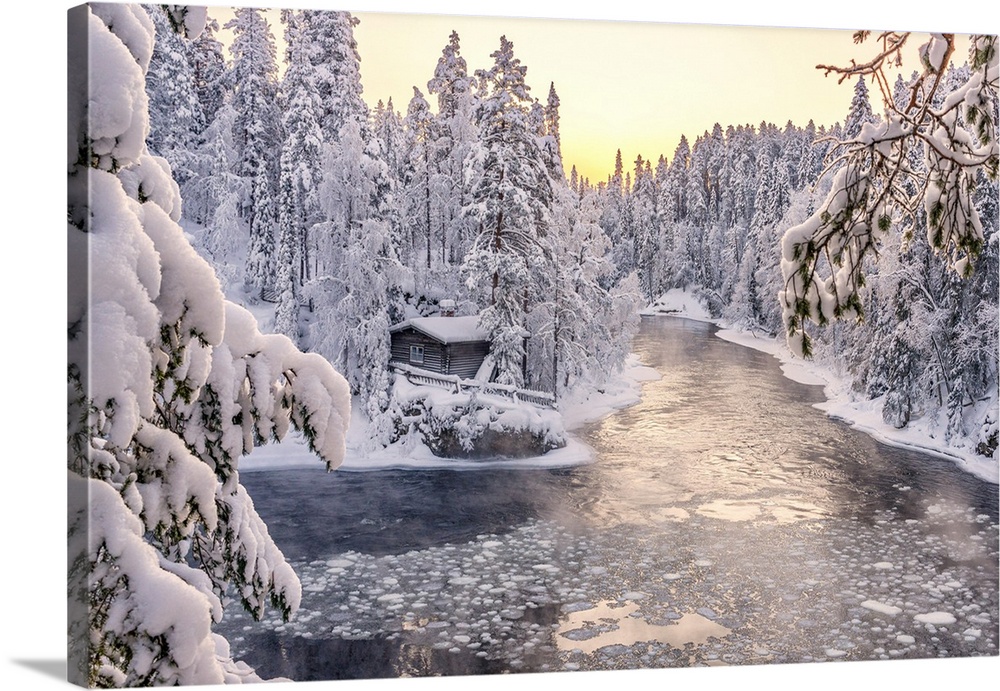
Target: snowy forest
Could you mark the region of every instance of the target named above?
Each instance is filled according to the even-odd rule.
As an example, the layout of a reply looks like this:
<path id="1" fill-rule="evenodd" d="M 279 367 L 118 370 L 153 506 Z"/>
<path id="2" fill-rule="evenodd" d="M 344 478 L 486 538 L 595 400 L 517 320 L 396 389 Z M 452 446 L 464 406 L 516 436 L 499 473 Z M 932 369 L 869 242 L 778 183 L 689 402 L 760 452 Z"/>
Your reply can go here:
<path id="1" fill-rule="evenodd" d="M 714 315 L 739 328 L 781 335 L 781 237 L 819 208 L 833 184 L 825 169 L 867 125 L 882 120 L 883 101 L 860 76 L 842 124 L 719 124 L 692 139 L 683 136 L 671 155 L 616 162 L 607 180 L 583 179 L 561 156 L 557 86 L 533 91 L 511 42 L 501 36 L 491 64 L 474 70 L 463 60 L 459 35 L 445 36 L 437 67 L 404 107 L 389 100 L 369 110 L 362 98 L 360 59 L 351 29 L 359 21 L 347 13 L 285 10 L 281 15 L 287 54 L 277 57 L 273 31 L 259 10 L 242 8 L 226 26 L 236 37 L 227 51 L 213 22 L 193 42 L 177 36 L 163 10 L 151 8 L 158 36 L 149 68 L 150 152 L 169 161 L 184 198 L 183 221 L 221 278 L 227 296 L 254 307 L 265 328 L 286 335 L 304 349 L 322 354 L 344 375 L 372 426 L 372 440 L 391 442 L 388 327 L 410 316 L 436 314 L 440 299 L 457 299 L 460 314 L 480 314 L 497 366 L 496 381 L 553 393 L 559 400 L 572 390 L 599 388 L 620 369 L 637 322 L 635 312 L 673 287 L 693 291 Z M 945 437 L 973 441 L 987 457 L 996 449 L 995 393 L 997 382 L 997 188 L 980 169 L 974 200 L 985 225 L 983 246 L 966 280 L 941 261 L 927 237 L 923 212 L 884 236 L 881 261 L 864 260 L 868 280 L 858 304 L 865 318 L 815 330 L 813 355 L 847 371 L 859 396 L 884 399 L 883 418 L 899 428 L 916 416 L 939 416 Z M 949 68 L 935 97 L 940 101 L 970 78 L 970 67 Z M 920 75 L 892 84 L 892 102 L 902 109 Z"/>
<path id="2" fill-rule="evenodd" d="M 996 181 L 996 37 L 974 41 L 969 63 L 945 68 L 948 52 L 933 40 L 923 51 L 934 86 L 920 74 L 872 89 L 871 80 L 851 75 L 855 96 L 841 124 L 727 124 L 680 141 L 671 154 L 616 161 L 606 180 L 589 180 L 561 158 L 558 85 L 530 86 L 513 44 L 501 35 L 489 65 L 467 66 L 457 32 L 443 38 L 437 67 L 404 107 L 389 100 L 370 109 L 363 99 L 354 17 L 344 12 L 283 10 L 280 27 L 270 27 L 261 10 L 241 7 L 223 28 L 200 8 L 100 4 L 82 8 L 91 57 L 103 70 L 71 79 L 68 208 L 70 256 L 89 258 L 90 265 L 70 265 L 70 286 L 91 282 L 69 301 L 69 387 L 70 581 L 79 611 L 71 614 L 71 678 L 102 686 L 252 681 L 255 673 L 229 656 L 227 641 L 210 631 L 231 599 L 259 618 L 269 604 L 288 617 L 301 600 L 301 587 L 239 481 L 238 461 L 257 446 L 297 432 L 331 470 L 343 461 L 348 427 L 360 418 L 372 447 L 391 445 L 405 435 L 409 415 L 390 369 L 390 328 L 407 319 L 438 315 L 448 299 L 488 337 L 495 384 L 549 394 L 555 405 L 607 386 L 623 371 L 642 310 L 676 288 L 692 293 L 716 319 L 735 328 L 775 337 L 851 379 L 857 397 L 880 400 L 883 420 L 900 429 L 918 418 L 933 420 L 944 440 L 996 460 L 998 361 L 998 193 Z M 891 214 L 885 196 L 854 198 L 876 175 L 859 176 L 858 151 L 880 151 L 915 104 L 951 123 L 936 141 L 960 142 L 967 156 L 910 150 L 898 187 L 931 177 L 931 201 Z M 877 223 L 843 219 L 868 204 Z M 287 52 L 277 55 L 274 30 L 283 30 Z M 218 40 L 220 28 L 233 31 L 231 46 Z"/>
<path id="3" fill-rule="evenodd" d="M 498 383 L 561 395 L 576 386 L 601 386 L 620 366 L 628 351 L 640 301 L 635 276 L 616 267 L 603 217 L 604 194 L 583 181 L 566 181 L 559 152 L 559 98 L 553 86 L 543 104 L 533 97 L 511 43 L 502 37 L 490 68 L 471 72 L 462 57 L 458 34 L 445 37 L 441 57 L 424 93 L 416 87 L 403 115 L 391 100 L 370 112 L 362 98 L 358 52 L 351 31 L 358 20 L 346 13 L 286 10 L 281 14 L 286 44 L 285 73 L 279 81 L 274 37 L 260 10 L 242 8 L 226 26 L 235 34 L 228 60 L 212 25 L 193 43 L 172 34 L 164 11 L 152 11 L 159 38 L 150 64 L 150 151 L 170 162 L 184 199 L 184 216 L 201 250 L 216 268 L 228 294 L 250 305 L 275 303 L 261 318 L 275 331 L 324 356 L 344 374 L 372 426 L 373 441 L 391 441 L 388 327 L 408 317 L 436 313 L 441 299 L 456 300 L 459 314 L 480 315 L 481 328 L 489 335 Z"/>

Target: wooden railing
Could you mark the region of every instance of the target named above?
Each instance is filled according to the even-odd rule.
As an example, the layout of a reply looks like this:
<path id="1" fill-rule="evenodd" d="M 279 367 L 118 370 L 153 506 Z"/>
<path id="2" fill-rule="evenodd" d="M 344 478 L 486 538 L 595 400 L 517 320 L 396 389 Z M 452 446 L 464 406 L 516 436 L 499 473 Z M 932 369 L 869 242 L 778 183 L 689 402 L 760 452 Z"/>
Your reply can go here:
<path id="1" fill-rule="evenodd" d="M 264 302 L 275 304 L 280 301 L 280 293 L 274 289 L 266 289 L 262 288 L 259 295 L 259 299 Z M 299 307 L 305 307 L 312 311 L 312 301 L 300 295 L 299 300 Z"/>
<path id="2" fill-rule="evenodd" d="M 502 384 L 461 378 L 456 375 L 445 375 L 417 368 L 407 364 L 398 362 L 391 362 L 390 366 L 393 371 L 403 375 L 413 384 L 441 388 L 456 393 L 481 393 L 509 399 L 515 403 L 524 402 L 540 407 L 556 408 L 555 396 L 547 392 L 524 389 Z"/>

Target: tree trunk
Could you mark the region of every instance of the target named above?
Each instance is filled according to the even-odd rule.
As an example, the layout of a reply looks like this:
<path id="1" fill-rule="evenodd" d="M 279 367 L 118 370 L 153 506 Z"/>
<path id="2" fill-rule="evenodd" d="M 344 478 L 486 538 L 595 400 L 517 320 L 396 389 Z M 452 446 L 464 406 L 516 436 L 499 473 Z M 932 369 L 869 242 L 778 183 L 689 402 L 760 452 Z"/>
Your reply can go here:
<path id="1" fill-rule="evenodd" d="M 504 196 L 502 192 L 499 193 L 499 205 L 500 209 L 497 218 L 497 222 L 494 233 L 494 248 L 498 256 L 502 250 L 503 245 L 502 240 L 503 218 L 503 212 L 502 207 Z M 499 272 L 494 269 L 492 280 L 491 306 L 496 304 L 496 292 L 499 285 Z M 503 179 L 503 174 L 501 171 L 501 183 Z"/>
<path id="2" fill-rule="evenodd" d="M 429 271 L 431 267 L 432 241 L 431 208 L 430 181 L 431 173 L 429 163 L 429 146 L 425 142 L 424 151 L 425 173 L 425 219 L 427 235 L 426 238 L 426 267 Z"/>

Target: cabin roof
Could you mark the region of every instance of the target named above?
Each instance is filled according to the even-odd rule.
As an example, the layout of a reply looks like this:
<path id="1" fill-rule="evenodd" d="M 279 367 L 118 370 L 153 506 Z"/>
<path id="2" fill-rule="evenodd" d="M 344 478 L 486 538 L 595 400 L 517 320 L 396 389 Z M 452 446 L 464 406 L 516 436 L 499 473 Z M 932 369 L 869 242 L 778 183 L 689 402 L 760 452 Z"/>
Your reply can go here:
<path id="1" fill-rule="evenodd" d="M 419 317 L 408 319 L 389 328 L 391 334 L 411 328 L 443 344 L 470 342 L 489 341 L 488 334 L 478 327 L 479 315 L 457 317 Z"/>

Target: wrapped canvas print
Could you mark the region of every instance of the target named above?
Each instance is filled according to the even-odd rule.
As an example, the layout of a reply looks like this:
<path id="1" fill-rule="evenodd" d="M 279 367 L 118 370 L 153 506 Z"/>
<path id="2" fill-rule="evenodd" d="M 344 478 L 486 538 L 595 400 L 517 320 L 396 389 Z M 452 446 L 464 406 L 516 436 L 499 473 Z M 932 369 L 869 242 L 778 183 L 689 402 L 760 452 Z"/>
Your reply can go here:
<path id="1" fill-rule="evenodd" d="M 998 64 L 997 35 L 800 29 L 374 13 L 334 10 L 91 3 L 68 13 L 68 677 L 81 686 L 113 687 L 661 669 L 997 657 L 998 632 Z"/>

